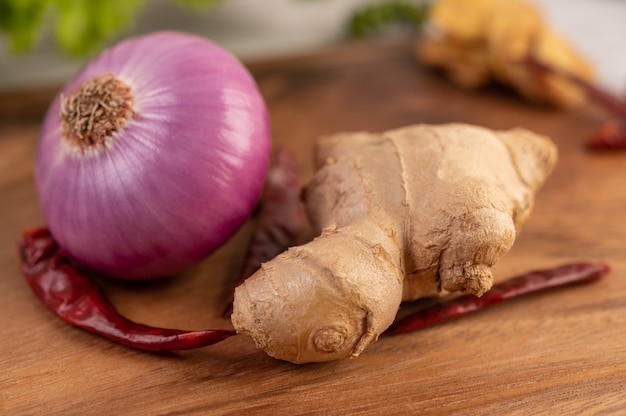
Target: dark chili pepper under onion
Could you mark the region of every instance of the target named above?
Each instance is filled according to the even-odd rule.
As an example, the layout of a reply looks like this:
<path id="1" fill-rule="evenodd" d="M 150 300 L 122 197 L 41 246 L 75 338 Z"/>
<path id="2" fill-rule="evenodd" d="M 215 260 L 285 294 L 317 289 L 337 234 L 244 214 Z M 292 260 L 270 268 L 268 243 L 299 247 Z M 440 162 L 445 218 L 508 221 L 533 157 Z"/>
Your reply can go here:
<path id="1" fill-rule="evenodd" d="M 158 351 L 192 349 L 210 345 L 236 334 L 235 330 L 214 330 L 188 331 L 153 327 L 134 322 L 120 315 L 113 305 L 107 300 L 94 283 L 75 266 L 71 262 L 53 238 L 47 228 L 43 227 L 24 231 L 19 243 L 23 272 L 34 293 L 48 309 L 68 323 L 133 348 L 150 351 Z"/>
<path id="2" fill-rule="evenodd" d="M 261 211 L 246 254 L 245 262 L 235 285 L 237 287 L 258 270 L 263 262 L 273 259 L 292 245 L 304 227 L 306 221 L 300 197 L 301 187 L 297 162 L 294 155 L 287 148 L 279 148 L 276 153 L 274 162 L 268 173 L 263 190 Z M 234 290 L 231 294 L 226 308 L 223 313 L 223 317 L 230 317 L 233 308 Z"/>
<path id="3" fill-rule="evenodd" d="M 583 262 L 563 265 L 556 268 L 529 272 L 496 284 L 481 297 L 470 294 L 461 296 L 439 304 L 429 307 L 396 322 L 385 331 L 382 336 L 394 335 L 420 329 L 460 317 L 502 302 L 509 299 L 569 284 L 590 282 L 601 279 L 610 271 L 610 265 L 603 263 L 594 263 Z"/>

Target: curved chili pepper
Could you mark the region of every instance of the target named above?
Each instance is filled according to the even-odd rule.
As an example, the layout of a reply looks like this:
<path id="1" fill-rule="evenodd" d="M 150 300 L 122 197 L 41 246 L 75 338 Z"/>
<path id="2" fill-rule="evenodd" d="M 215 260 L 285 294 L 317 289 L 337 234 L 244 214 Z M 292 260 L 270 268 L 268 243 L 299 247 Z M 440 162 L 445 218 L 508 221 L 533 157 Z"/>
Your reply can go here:
<path id="1" fill-rule="evenodd" d="M 279 148 L 276 153 L 274 163 L 268 173 L 263 190 L 261 211 L 246 254 L 244 265 L 233 287 L 237 287 L 258 270 L 263 262 L 270 260 L 287 249 L 295 240 L 304 227 L 306 221 L 300 197 L 301 191 L 297 162 L 294 155 L 287 148 Z M 222 316 L 229 317 L 232 313 L 234 295 L 234 288 Z"/>
<path id="2" fill-rule="evenodd" d="M 68 323 L 133 348 L 150 351 L 184 350 L 202 347 L 214 344 L 236 334 L 235 330 L 211 330 L 193 331 L 159 328 L 137 323 L 122 316 L 100 291 L 95 284 L 74 265 L 58 245 L 46 227 L 25 230 L 19 242 L 23 273 L 33 292 L 49 310 Z"/>
<path id="3" fill-rule="evenodd" d="M 536 70 L 556 75 L 576 85 L 582 89 L 590 100 L 606 110 L 614 116 L 614 119 L 608 121 L 601 125 L 592 135 L 588 144 L 590 149 L 595 150 L 622 150 L 626 149 L 626 101 L 617 97 L 593 83 L 574 74 L 558 68 L 553 67 L 543 62 L 536 55 L 531 55 L 526 59 L 526 63 Z"/>
<path id="4" fill-rule="evenodd" d="M 564 285 L 595 281 L 604 277 L 610 270 L 610 265 L 603 263 L 592 263 L 582 262 L 563 265 L 556 268 L 529 272 L 502 282 L 495 285 L 481 297 L 470 294 L 461 296 L 448 301 L 427 308 L 396 322 L 385 331 L 382 336 L 394 335 L 420 329 L 460 317 L 502 302 L 509 299 Z"/>

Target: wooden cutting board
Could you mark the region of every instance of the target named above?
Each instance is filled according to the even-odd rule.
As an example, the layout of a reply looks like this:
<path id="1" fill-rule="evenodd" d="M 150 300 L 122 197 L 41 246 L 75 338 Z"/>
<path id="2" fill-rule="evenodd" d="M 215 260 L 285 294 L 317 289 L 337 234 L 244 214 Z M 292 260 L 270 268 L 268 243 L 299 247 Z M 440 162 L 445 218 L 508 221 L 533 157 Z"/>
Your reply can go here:
<path id="1" fill-rule="evenodd" d="M 559 111 L 533 106 L 497 87 L 470 94 L 456 89 L 437 74 L 422 68 L 413 55 L 411 39 L 346 44 L 317 54 L 293 59 L 249 64 L 270 107 L 274 144 L 292 147 L 301 161 L 303 180 L 310 176 L 312 141 L 321 134 L 350 130 L 377 131 L 415 123 L 469 122 L 495 128 L 523 126 L 552 137 L 560 148 L 560 163 L 538 196 L 535 210 L 511 252 L 497 265 L 497 278 L 572 261 L 601 259 L 612 263 L 614 270 L 606 280 L 519 299 L 431 329 L 381 340 L 355 360 L 297 366 L 269 358 L 242 335 L 211 347 L 187 352 L 156 354 L 130 350 L 61 322 L 37 302 L 21 275 L 15 245 L 21 228 L 42 223 L 33 182 L 33 162 L 40 120 L 54 90 L 17 93 L 0 97 L 0 359 L 0 414 L 21 415 L 119 414 L 132 415 L 323 414 L 327 415 L 424 414 L 573 414 L 620 413 L 626 405 L 626 153 L 591 154 L 584 147 L 586 136 L 604 117 L 593 110 Z M 122 313 L 135 320 L 158 326 L 192 329 L 231 327 L 220 315 L 249 238 L 251 227 L 249 223 L 224 247 L 191 270 L 168 281 L 139 284 L 103 282 L 103 289 Z"/>

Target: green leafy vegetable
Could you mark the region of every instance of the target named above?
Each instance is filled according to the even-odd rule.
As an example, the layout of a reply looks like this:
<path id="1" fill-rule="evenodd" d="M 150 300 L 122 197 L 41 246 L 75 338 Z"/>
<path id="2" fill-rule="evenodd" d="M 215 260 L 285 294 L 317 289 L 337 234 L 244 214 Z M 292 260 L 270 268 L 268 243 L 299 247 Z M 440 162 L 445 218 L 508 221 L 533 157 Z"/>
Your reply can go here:
<path id="1" fill-rule="evenodd" d="M 101 1 L 79 0 L 56 0 L 58 17 L 55 26 L 56 40 L 63 50 L 73 55 L 83 55 L 94 49 L 104 40 L 112 36 L 129 25 L 133 17 L 142 5 L 142 0 L 113 0 Z"/>
<path id="2" fill-rule="evenodd" d="M 16 51 L 24 50 L 34 43 L 38 37 L 38 33 L 37 29 L 41 24 L 47 0 L 0 0 L 0 30 L 8 33 L 8 40 L 11 50 Z"/>
<path id="3" fill-rule="evenodd" d="M 43 25 L 50 19 L 53 23 L 56 42 L 63 51 L 71 55 L 82 56 L 94 50 L 107 40 L 132 25 L 133 20 L 144 4 L 144 0 L 0 0 L 0 32 L 6 32 L 11 51 L 18 52 L 23 52 L 33 47 L 40 39 Z M 170 0 L 181 7 L 194 8 L 216 5 L 222 0 Z"/>
<path id="4" fill-rule="evenodd" d="M 222 1 L 220 0 L 174 0 L 174 2 L 184 7 L 190 7 L 194 8 L 207 7 L 216 5 Z"/>
<path id="5" fill-rule="evenodd" d="M 371 35 L 380 31 L 394 24 L 400 23 L 415 28 L 420 28 L 425 19 L 428 6 L 426 2 L 391 1 L 380 3 L 372 4 L 356 12 L 351 19 L 349 30 L 351 35 L 355 37 L 362 37 Z"/>

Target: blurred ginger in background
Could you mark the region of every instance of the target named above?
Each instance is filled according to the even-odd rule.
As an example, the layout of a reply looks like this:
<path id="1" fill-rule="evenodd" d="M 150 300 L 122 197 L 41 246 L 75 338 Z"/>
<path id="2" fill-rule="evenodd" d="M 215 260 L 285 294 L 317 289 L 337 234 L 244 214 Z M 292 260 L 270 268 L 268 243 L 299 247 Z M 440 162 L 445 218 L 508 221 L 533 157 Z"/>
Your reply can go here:
<path id="1" fill-rule="evenodd" d="M 541 71 L 530 60 L 536 60 L 554 69 L 575 75 L 581 79 L 592 80 L 594 72 L 591 64 L 583 57 L 559 34 L 546 23 L 535 6 L 522 0 L 437 0 L 431 4 L 427 20 L 425 34 L 420 40 L 417 51 L 419 57 L 425 64 L 442 68 L 454 83 L 462 87 L 471 89 L 496 81 L 511 87 L 523 96 L 534 101 L 565 107 L 571 107 L 582 103 L 587 95 L 581 88 L 554 72 Z"/>

